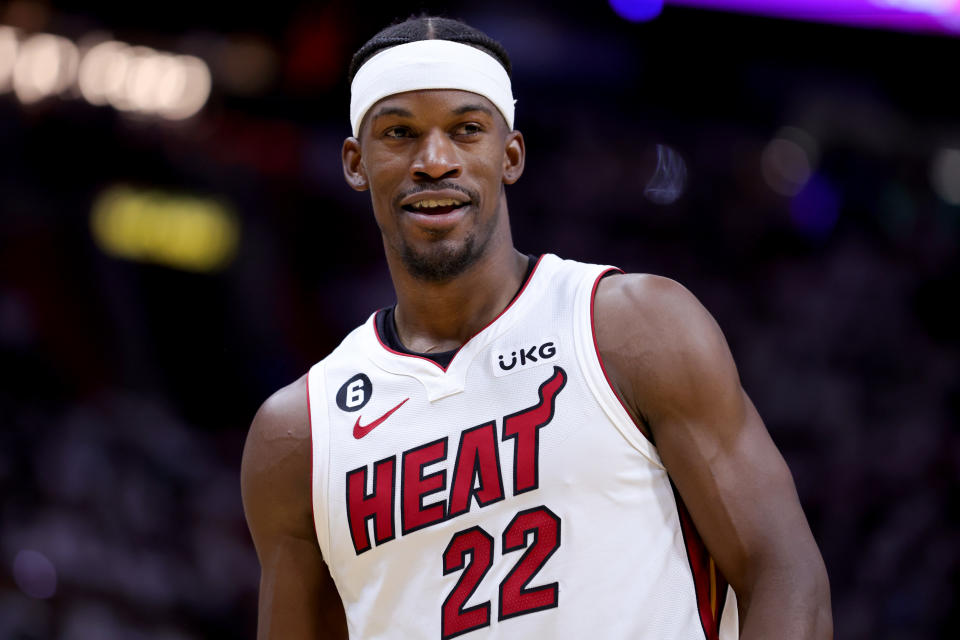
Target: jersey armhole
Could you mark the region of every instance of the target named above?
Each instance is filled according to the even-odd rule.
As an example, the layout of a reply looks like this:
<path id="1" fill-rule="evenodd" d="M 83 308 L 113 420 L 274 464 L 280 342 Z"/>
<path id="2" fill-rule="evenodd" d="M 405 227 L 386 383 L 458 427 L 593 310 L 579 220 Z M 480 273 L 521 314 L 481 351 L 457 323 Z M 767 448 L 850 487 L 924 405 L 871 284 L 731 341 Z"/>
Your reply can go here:
<path id="1" fill-rule="evenodd" d="M 608 377 L 599 353 L 596 338 L 593 309 L 596 292 L 600 282 L 605 276 L 623 272 L 616 267 L 601 267 L 599 271 L 595 270 L 582 279 L 578 288 L 574 308 L 574 331 L 577 356 L 585 376 L 586 384 L 602 409 L 617 429 L 631 445 L 658 467 L 664 468 L 656 448 L 643 432 L 626 409 Z"/>
<path id="2" fill-rule="evenodd" d="M 307 397 L 310 433 L 311 437 L 311 498 L 313 519 L 317 539 L 324 561 L 328 564 L 331 557 L 328 509 L 329 439 L 329 420 L 327 414 L 327 406 L 325 376 L 323 362 L 316 364 L 309 370 L 307 380 Z"/>

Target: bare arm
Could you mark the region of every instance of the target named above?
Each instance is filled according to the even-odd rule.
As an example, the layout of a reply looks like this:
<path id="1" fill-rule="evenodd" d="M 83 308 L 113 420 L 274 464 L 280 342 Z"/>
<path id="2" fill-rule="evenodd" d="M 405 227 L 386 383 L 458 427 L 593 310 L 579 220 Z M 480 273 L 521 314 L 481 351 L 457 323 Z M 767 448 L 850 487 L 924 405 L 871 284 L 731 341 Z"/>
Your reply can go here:
<path id="1" fill-rule="evenodd" d="M 722 333 L 712 317 L 686 289 L 670 280 L 653 276 L 617 275 L 601 281 L 595 302 L 598 347 L 615 388 L 627 406 L 652 435 L 662 459 L 711 555 L 737 594 L 740 612 L 741 638 L 826 639 L 832 637 L 832 618 L 826 569 L 800 505 L 791 474 L 752 403 L 742 389 L 734 363 Z"/>
<path id="2" fill-rule="evenodd" d="M 245 513 L 261 566 L 261 575 L 258 614 L 258 640 L 316 640 L 321 638 L 334 640 L 347 639 L 346 622 L 339 596 L 321 555 L 314 531 L 311 496 L 311 444 L 306 392 L 306 376 L 276 393 L 263 404 L 252 423 L 244 450 L 241 474 L 242 495 Z"/>

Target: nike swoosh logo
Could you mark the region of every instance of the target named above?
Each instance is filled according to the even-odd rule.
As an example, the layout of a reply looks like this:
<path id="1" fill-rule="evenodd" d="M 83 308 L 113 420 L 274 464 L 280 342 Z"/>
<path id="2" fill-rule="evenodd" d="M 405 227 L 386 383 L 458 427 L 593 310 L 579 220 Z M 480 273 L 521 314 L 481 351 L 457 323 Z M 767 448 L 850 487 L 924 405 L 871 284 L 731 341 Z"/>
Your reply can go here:
<path id="1" fill-rule="evenodd" d="M 388 411 L 379 418 L 367 425 L 361 425 L 360 420 L 361 416 L 358 417 L 353 429 L 353 434 L 356 439 L 359 439 L 364 437 L 388 418 L 404 404 L 410 398 L 406 398 L 393 408 Z"/>

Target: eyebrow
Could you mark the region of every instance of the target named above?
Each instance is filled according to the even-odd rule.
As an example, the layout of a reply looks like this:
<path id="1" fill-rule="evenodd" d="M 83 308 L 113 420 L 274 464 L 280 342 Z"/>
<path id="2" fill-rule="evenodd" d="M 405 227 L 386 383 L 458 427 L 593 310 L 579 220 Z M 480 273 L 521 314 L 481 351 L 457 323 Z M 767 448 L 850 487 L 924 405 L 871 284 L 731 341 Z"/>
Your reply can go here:
<path id="1" fill-rule="evenodd" d="M 412 112 L 404 108 L 396 106 L 385 106 L 375 112 L 371 117 L 371 121 L 384 116 L 396 116 L 410 118 L 414 117 Z M 459 106 L 451 111 L 456 115 L 462 115 L 470 112 L 477 111 L 482 112 L 492 117 L 493 113 L 489 108 L 479 103 L 474 104 L 472 103 Z"/>
<path id="2" fill-rule="evenodd" d="M 412 118 L 413 114 L 408 110 L 400 107 L 392 106 L 387 106 L 378 110 L 371 119 L 372 120 L 383 116 L 392 115 L 403 117 Z"/>
<path id="3" fill-rule="evenodd" d="M 494 113 L 487 107 L 479 103 L 477 104 L 469 104 L 463 105 L 453 110 L 454 115 L 462 115 L 474 111 L 480 111 L 492 117 Z"/>

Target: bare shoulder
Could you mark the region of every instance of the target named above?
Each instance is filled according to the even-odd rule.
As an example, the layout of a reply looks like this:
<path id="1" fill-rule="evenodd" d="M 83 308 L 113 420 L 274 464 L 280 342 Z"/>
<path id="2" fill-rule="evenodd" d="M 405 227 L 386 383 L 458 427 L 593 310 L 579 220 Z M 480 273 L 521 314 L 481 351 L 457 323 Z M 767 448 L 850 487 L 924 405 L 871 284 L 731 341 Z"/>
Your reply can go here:
<path id="1" fill-rule="evenodd" d="M 282 528 L 286 534 L 299 533 L 307 537 L 312 531 L 310 488 L 310 471 L 312 451 L 307 394 L 306 375 L 274 393 L 261 406 L 251 424 L 246 441 L 241 468 L 241 486 L 245 512 L 255 540 L 266 538 L 277 528 Z"/>
<path id="2" fill-rule="evenodd" d="M 263 470 L 258 467 L 249 467 L 247 463 L 253 463 L 271 465 L 289 457 L 310 453 L 310 430 L 307 394 L 307 378 L 305 374 L 296 381 L 272 394 L 260 407 L 254 418 L 249 431 L 244 452 L 244 475 L 248 473 L 255 475 Z"/>
<path id="3" fill-rule="evenodd" d="M 270 396 L 259 409 L 250 427 L 243 456 L 241 479 L 244 509 L 261 568 L 258 626 L 258 638 L 266 639 L 347 638 L 346 618 L 336 587 L 324 562 L 315 531 L 311 490 L 312 444 L 306 375 L 304 376 Z"/>
<path id="4" fill-rule="evenodd" d="M 607 339 L 625 331 L 634 336 L 641 333 L 651 338 L 660 338 L 654 346 L 671 347 L 686 339 L 695 340 L 703 335 L 699 330 L 712 330 L 716 325 L 708 312 L 692 293 L 681 284 L 669 278 L 648 274 L 614 274 L 603 279 L 597 290 L 595 302 L 595 315 L 598 334 L 603 333 Z"/>
<path id="5" fill-rule="evenodd" d="M 631 410 L 645 423 L 677 402 L 689 403 L 706 390 L 697 388 L 704 384 L 716 384 L 739 388 L 739 379 L 723 334 L 711 315 L 690 291 L 674 280 L 649 274 L 619 274 L 604 278 L 597 290 L 594 306 L 597 347 L 614 387 Z"/>
<path id="6" fill-rule="evenodd" d="M 284 441 L 297 440 L 309 440 L 310 436 L 307 391 L 307 376 L 303 375 L 299 379 L 275 392 L 262 404 L 254 418 L 250 432 L 250 436 L 261 436 L 271 442 L 279 438 Z"/>
<path id="7" fill-rule="evenodd" d="M 655 441 L 660 457 L 718 568 L 734 588 L 740 605 L 743 637 L 828 638 L 831 630 L 829 587 L 823 563 L 805 519 L 789 471 L 752 403 L 742 388 L 734 362 L 720 329 L 709 313 L 689 291 L 670 279 L 644 275 L 609 276 L 598 288 L 594 304 L 597 346 L 608 374 L 621 399 Z"/>

